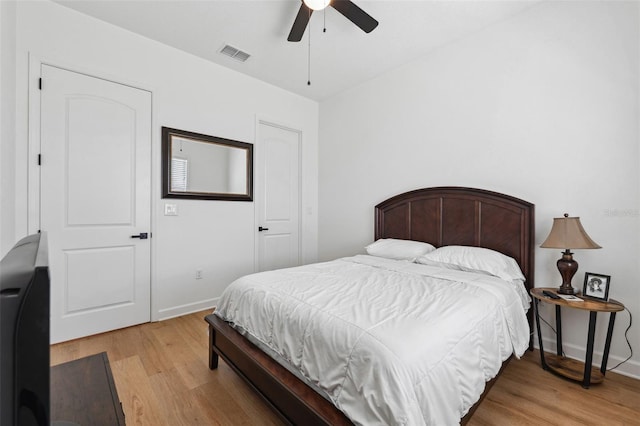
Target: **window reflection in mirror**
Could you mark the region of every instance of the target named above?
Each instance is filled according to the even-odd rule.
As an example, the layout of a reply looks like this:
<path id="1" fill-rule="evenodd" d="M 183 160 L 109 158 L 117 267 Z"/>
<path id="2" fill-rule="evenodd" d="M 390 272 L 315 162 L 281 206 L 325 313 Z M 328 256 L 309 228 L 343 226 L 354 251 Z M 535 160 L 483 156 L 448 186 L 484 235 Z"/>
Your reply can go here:
<path id="1" fill-rule="evenodd" d="M 247 201 L 252 201 L 252 176 L 253 144 L 241 142 L 163 127 L 162 131 L 163 149 L 163 198 L 184 198 L 217 199 Z"/>

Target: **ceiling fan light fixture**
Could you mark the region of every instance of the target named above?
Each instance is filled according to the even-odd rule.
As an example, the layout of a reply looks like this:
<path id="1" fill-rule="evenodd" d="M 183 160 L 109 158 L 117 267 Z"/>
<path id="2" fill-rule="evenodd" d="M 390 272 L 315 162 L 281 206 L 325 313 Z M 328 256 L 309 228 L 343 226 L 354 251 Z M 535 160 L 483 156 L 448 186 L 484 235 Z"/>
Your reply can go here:
<path id="1" fill-rule="evenodd" d="M 303 0 L 304 4 L 309 8 L 313 10 L 321 10 L 326 8 L 331 2 L 331 0 Z"/>
<path id="2" fill-rule="evenodd" d="M 298 12 L 292 26 L 287 40 L 290 42 L 300 42 L 310 21 L 312 13 L 316 10 L 326 9 L 327 6 L 330 6 L 366 33 L 373 31 L 378 25 L 378 21 L 376 20 L 350 0 L 303 0 L 300 4 Z"/>

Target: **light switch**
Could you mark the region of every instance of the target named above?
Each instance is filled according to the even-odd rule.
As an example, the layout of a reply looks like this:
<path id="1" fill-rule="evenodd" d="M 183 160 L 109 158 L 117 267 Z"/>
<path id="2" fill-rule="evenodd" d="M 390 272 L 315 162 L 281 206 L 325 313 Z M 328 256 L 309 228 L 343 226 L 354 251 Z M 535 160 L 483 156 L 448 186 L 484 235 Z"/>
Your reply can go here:
<path id="1" fill-rule="evenodd" d="M 178 208 L 177 204 L 165 204 L 165 208 L 164 212 L 165 216 L 177 216 L 178 214 Z"/>

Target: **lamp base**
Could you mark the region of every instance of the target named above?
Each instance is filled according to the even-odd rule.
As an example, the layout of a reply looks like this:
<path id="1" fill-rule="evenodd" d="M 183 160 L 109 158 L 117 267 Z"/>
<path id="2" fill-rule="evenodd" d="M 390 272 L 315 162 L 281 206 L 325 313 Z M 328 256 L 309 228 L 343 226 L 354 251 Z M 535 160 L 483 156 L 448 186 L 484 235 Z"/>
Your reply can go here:
<path id="1" fill-rule="evenodd" d="M 572 257 L 573 253 L 567 248 L 563 253 L 562 258 L 557 261 L 557 266 L 563 280 L 562 284 L 557 291 L 559 294 L 572 295 L 576 294 L 576 290 L 572 287 L 571 282 L 572 279 L 578 269 L 578 263 Z"/>
<path id="2" fill-rule="evenodd" d="M 573 295 L 577 294 L 575 289 L 572 287 L 571 286 L 569 287 L 560 286 L 557 291 L 557 293 L 562 294 L 569 295 Z"/>

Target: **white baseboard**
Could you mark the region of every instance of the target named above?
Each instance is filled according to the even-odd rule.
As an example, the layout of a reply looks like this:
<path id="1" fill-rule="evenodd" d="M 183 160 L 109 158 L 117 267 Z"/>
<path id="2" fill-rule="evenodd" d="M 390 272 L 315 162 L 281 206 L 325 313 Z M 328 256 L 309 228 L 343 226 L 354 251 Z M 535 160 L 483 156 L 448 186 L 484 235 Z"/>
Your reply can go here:
<path id="1" fill-rule="evenodd" d="M 204 310 L 209 309 L 213 310 L 213 307 L 217 305 L 220 299 L 219 297 L 217 298 L 209 299 L 188 304 L 173 307 L 159 310 L 158 313 L 158 320 L 160 321 L 185 315 Z"/>
<path id="2" fill-rule="evenodd" d="M 616 369 L 610 371 L 636 379 L 640 379 L 640 363 L 632 359 L 630 359 Z M 564 343 L 563 341 L 563 349 L 566 357 L 578 360 L 584 362 L 585 359 L 586 347 Z M 543 338 L 543 342 L 545 347 L 545 352 L 551 352 L 555 353 L 556 343 L 555 338 Z M 601 364 L 603 352 L 594 349 L 592 365 L 599 368 Z M 607 369 L 611 368 L 624 360 L 626 358 L 621 358 L 610 354 L 607 363 Z M 537 337 L 534 346 L 538 349 Z"/>

